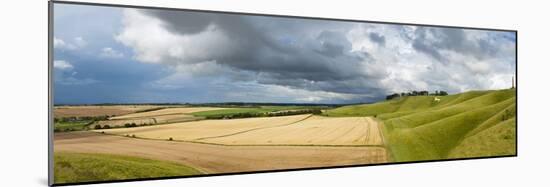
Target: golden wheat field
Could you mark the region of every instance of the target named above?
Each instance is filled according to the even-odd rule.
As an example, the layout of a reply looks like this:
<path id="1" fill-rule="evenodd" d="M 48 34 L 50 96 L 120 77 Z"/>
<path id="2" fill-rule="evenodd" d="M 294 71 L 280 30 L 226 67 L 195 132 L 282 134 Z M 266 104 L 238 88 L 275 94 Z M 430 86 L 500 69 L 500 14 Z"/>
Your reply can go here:
<path id="1" fill-rule="evenodd" d="M 333 118 L 318 116 L 313 116 L 305 120 L 289 125 L 260 129 L 253 131 L 245 132 L 229 136 L 205 139 L 201 141 L 212 143 L 242 145 L 382 145 L 383 143 L 377 124 L 372 119 L 364 117 L 343 117 Z"/>
<path id="2" fill-rule="evenodd" d="M 258 129 L 291 124 L 309 117 L 311 115 L 294 115 L 296 116 L 273 117 L 252 118 L 221 120 L 206 120 L 187 122 L 169 124 L 154 126 L 148 126 L 132 128 L 111 129 L 105 130 L 99 130 L 110 134 L 125 135 L 133 135 L 144 138 L 159 139 L 167 139 L 172 138 L 175 140 L 198 141 L 202 139 L 229 135 Z"/>
<path id="3" fill-rule="evenodd" d="M 293 116 L 273 117 L 220 120 L 206 120 L 171 124 L 165 125 L 103 130 L 105 133 L 121 135 L 133 135 L 143 138 L 168 140 L 168 139 L 220 144 L 229 145 L 334 145 L 357 146 L 372 146 L 383 145 L 382 138 L 376 122 L 370 118 L 366 117 L 339 117 L 335 118 L 309 115 L 297 115 Z"/>

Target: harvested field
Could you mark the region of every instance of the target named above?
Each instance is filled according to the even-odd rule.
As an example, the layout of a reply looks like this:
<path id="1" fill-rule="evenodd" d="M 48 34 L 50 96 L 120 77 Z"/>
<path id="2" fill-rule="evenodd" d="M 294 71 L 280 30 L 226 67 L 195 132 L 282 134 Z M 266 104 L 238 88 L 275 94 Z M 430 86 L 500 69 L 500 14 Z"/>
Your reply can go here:
<path id="1" fill-rule="evenodd" d="M 188 121 L 191 120 L 202 119 L 202 117 L 195 117 L 191 115 L 183 114 L 174 114 L 170 115 L 164 115 L 152 117 L 155 121 L 155 122 L 159 123 L 178 122 Z"/>
<path id="2" fill-rule="evenodd" d="M 171 137 L 175 140 L 196 141 L 201 139 L 229 135 L 258 129 L 291 124 L 305 119 L 311 115 L 293 115 L 295 116 L 273 117 L 254 118 L 221 120 L 207 120 L 188 122 L 178 123 L 156 126 L 149 126 L 130 128 L 100 130 L 107 133 L 121 135 L 131 135 L 133 134 L 139 137 L 145 138 L 166 140 Z"/>
<path id="3" fill-rule="evenodd" d="M 186 114 L 197 112 L 208 111 L 225 109 L 227 108 L 207 107 L 183 107 L 179 108 L 169 108 L 151 111 L 131 114 L 113 117 L 109 119 L 115 120 L 120 119 L 142 118 L 153 117 L 159 117 L 165 115 Z"/>
<path id="4" fill-rule="evenodd" d="M 223 173 L 253 171 L 285 169 L 315 167 L 341 166 L 380 163 L 387 162 L 386 150 L 382 147 L 330 147 L 308 146 L 224 146 L 170 141 L 148 140 L 121 137 L 90 132 L 75 132 L 71 133 L 59 133 L 54 136 L 54 151 L 85 153 L 100 153 L 136 156 L 152 159 L 173 161 L 195 168 L 207 173 Z"/>
<path id="5" fill-rule="evenodd" d="M 58 106 L 54 107 L 54 117 L 58 118 L 61 117 L 89 117 L 104 116 L 121 115 L 128 114 L 140 111 L 159 107 L 160 106 L 146 105 L 119 105 L 115 106 Z"/>
<path id="6" fill-rule="evenodd" d="M 265 128 L 233 135 L 215 138 L 203 139 L 202 141 L 211 143 L 237 145 L 353 145 L 357 146 L 364 145 L 383 145 L 382 138 L 376 122 L 370 118 L 366 117 L 347 117 L 335 118 L 318 116 L 314 116 L 305 120 L 289 125 L 270 128 Z"/>
<path id="7" fill-rule="evenodd" d="M 101 130 L 107 133 L 121 135 L 134 135 L 142 138 L 166 140 L 169 139 L 219 144 L 228 145 L 318 145 L 341 146 L 377 146 L 383 144 L 382 139 L 377 123 L 369 117 L 339 117 L 335 118 L 309 115 L 297 115 L 293 116 L 273 117 L 256 118 L 221 120 L 206 120 L 157 126 L 117 129 Z"/>
<path id="8" fill-rule="evenodd" d="M 107 120 L 100 121 L 96 123 L 103 126 L 108 125 L 112 127 L 123 126 L 126 124 L 130 124 L 134 123 L 137 125 L 147 125 L 163 123 L 171 123 L 193 121 L 203 119 L 203 117 L 196 117 L 189 114 L 195 112 L 217 110 L 226 108 L 204 107 L 175 107 L 173 108 L 164 108 L 162 109 L 143 112 L 133 113 L 112 117 Z"/>

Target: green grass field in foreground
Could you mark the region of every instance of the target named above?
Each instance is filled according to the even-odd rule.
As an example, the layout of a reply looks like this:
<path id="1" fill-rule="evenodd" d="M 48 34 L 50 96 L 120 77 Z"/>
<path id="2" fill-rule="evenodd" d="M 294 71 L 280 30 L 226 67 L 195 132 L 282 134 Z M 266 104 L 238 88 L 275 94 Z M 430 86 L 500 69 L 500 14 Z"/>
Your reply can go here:
<path id="1" fill-rule="evenodd" d="M 163 177 L 175 176 L 196 175 L 202 174 L 198 170 L 182 165 L 176 163 L 126 156 L 103 154 L 89 154 L 79 153 L 57 152 L 54 155 L 54 180 L 56 184 L 93 181 L 99 181 L 144 178 Z"/>
<path id="2" fill-rule="evenodd" d="M 459 94 L 444 96 L 409 96 L 373 104 L 347 106 L 326 111 L 327 116 L 374 116 L 384 124 L 382 130 L 394 161 L 407 161 L 430 160 L 453 158 L 478 157 L 508 155 L 513 155 L 517 152 L 515 148 L 516 100 L 515 89 L 507 89 L 491 91 L 473 91 Z M 434 97 L 440 98 L 439 102 L 435 101 Z"/>

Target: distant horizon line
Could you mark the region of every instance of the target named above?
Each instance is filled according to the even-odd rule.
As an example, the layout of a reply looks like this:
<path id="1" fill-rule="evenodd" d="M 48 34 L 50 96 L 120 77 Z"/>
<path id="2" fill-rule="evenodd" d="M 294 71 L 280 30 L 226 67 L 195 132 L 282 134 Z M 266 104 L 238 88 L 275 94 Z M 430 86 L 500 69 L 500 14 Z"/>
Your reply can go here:
<path id="1" fill-rule="evenodd" d="M 296 102 L 248 102 L 238 101 L 216 102 L 109 102 L 87 103 L 54 103 L 53 106 L 83 106 L 106 105 L 187 105 L 202 105 L 225 104 L 253 104 L 257 105 L 261 104 L 284 105 L 331 105 L 335 106 L 342 105 L 365 104 L 370 104 L 375 103 L 387 100 L 382 98 L 378 100 L 371 102 L 361 102 L 339 103 L 318 103 Z M 470 90 L 462 92 L 452 93 L 448 94 L 451 95 L 460 94 L 469 92 L 474 91 L 491 91 L 511 89 L 516 89 L 517 86 L 514 86 L 510 88 L 496 89 L 490 89 L 482 90 L 484 89 L 476 90 Z M 402 93 L 408 93 L 406 92 L 399 92 Z"/>
<path id="2" fill-rule="evenodd" d="M 54 106 L 86 106 L 109 105 L 214 105 L 218 104 L 223 105 L 341 105 L 360 104 L 375 103 L 373 102 L 366 102 L 344 103 L 308 103 L 286 102 L 195 102 L 197 103 L 191 102 L 105 102 L 101 103 L 68 103 L 54 104 Z"/>

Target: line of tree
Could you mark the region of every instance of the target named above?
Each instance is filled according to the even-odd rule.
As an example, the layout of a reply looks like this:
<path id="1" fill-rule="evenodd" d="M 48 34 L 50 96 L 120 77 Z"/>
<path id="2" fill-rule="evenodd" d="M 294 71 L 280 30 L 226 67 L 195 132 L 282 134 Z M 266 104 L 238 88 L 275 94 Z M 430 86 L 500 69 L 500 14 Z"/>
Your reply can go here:
<path id="1" fill-rule="evenodd" d="M 103 116 L 91 116 L 73 117 L 62 117 L 54 118 L 54 122 L 71 122 L 86 121 L 90 120 L 95 121 L 105 120 L 109 118 L 109 116 L 105 115 Z"/>
<path id="2" fill-rule="evenodd" d="M 321 109 L 304 109 L 300 110 L 291 110 L 285 111 L 267 112 L 263 113 L 249 112 L 243 113 L 227 114 L 223 115 L 207 116 L 206 119 L 231 119 L 244 118 L 261 117 L 265 117 L 286 116 L 293 115 L 310 114 L 314 114 L 318 115 L 322 113 Z"/>
<path id="3" fill-rule="evenodd" d="M 264 106 L 314 106 L 327 108 L 336 107 L 342 106 L 342 104 L 330 104 L 308 103 L 271 103 L 251 102 L 222 102 L 218 103 L 202 103 L 188 104 L 191 106 L 199 107 L 203 106 L 208 107 L 233 107 L 252 108 L 256 108 Z"/>
<path id="4" fill-rule="evenodd" d="M 126 123 L 122 126 L 116 125 L 111 126 L 108 124 L 103 125 L 97 124 L 92 128 L 96 129 L 103 129 L 120 128 L 130 128 L 134 127 L 147 126 L 157 124 L 155 123 L 137 123 L 134 122 L 130 123 Z"/>
<path id="5" fill-rule="evenodd" d="M 435 92 L 431 93 L 430 93 L 427 91 L 415 91 L 398 93 L 394 93 L 386 96 L 386 100 L 389 100 L 401 97 L 410 96 L 445 96 L 449 94 L 445 91 L 441 91 L 437 90 Z"/>

